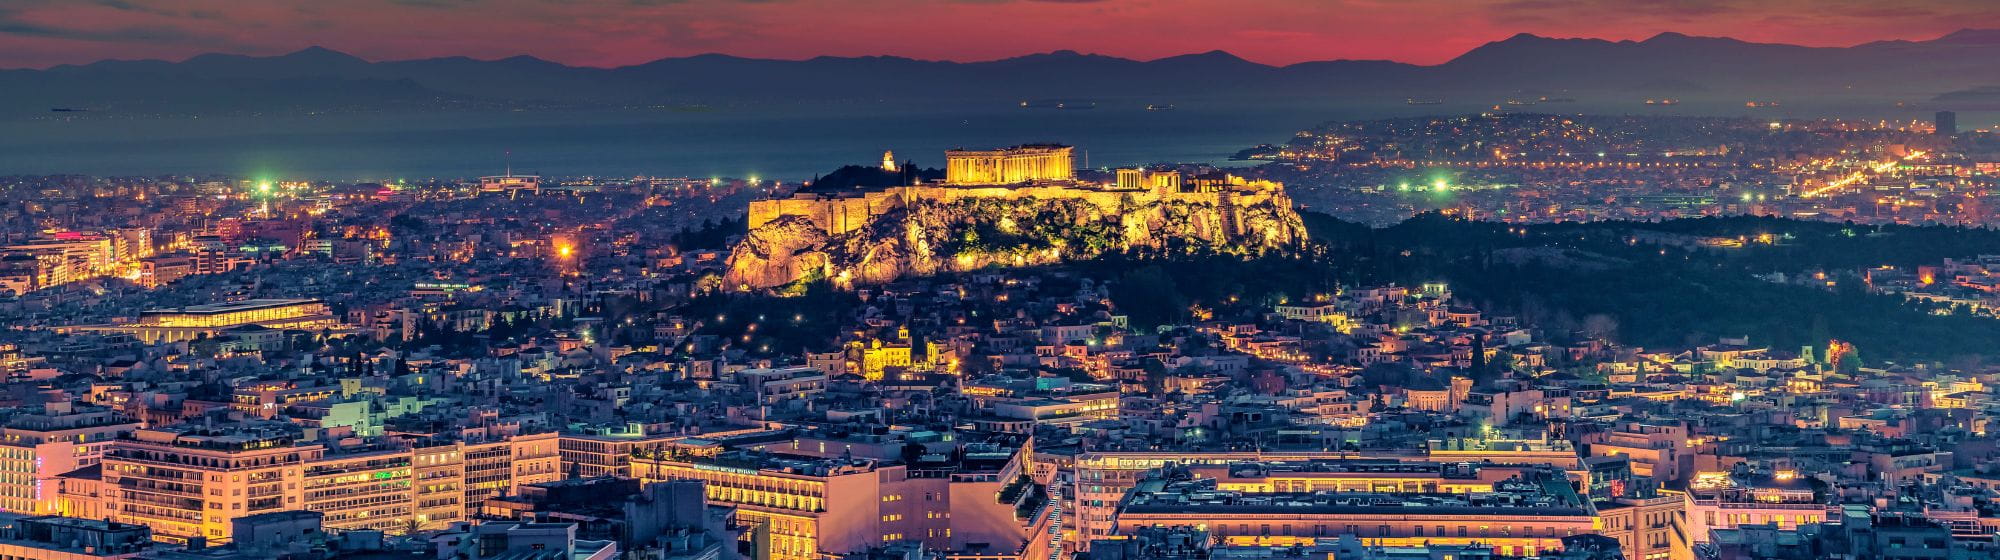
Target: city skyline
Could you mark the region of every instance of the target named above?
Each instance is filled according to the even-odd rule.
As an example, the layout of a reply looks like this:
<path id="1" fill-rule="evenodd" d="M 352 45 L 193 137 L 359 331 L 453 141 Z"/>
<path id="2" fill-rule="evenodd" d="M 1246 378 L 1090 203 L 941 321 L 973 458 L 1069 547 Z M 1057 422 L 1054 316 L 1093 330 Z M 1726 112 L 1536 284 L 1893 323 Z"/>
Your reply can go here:
<path id="1" fill-rule="evenodd" d="M 1552 37 L 1641 40 L 1667 32 L 1816 47 L 1845 47 L 1878 41 L 1929 40 L 1962 29 L 2000 27 L 2000 8 L 1979 2 L 1855 3 L 1690 1 L 1637 4 L 1614 2 L 1557 3 L 1532 0 L 1402 3 L 1361 0 L 1263 6 L 1216 2 L 1041 1 L 915 2 L 906 0 L 741 2 L 705 1 L 578 4 L 529 1 L 378 0 L 330 5 L 283 2 L 252 4 L 103 0 L 84 3 L 25 0 L 0 7 L 0 68 L 39 68 L 109 59 L 181 59 L 205 53 L 276 55 L 318 45 L 377 61 L 459 56 L 494 59 L 525 55 L 576 66 L 613 67 L 708 53 L 790 60 L 818 57 L 891 56 L 928 60 L 985 61 L 1065 49 L 1141 60 L 1218 50 L 1271 66 L 1323 60 L 1389 60 L 1414 64 L 1439 64 L 1480 45 L 1523 33 Z M 1288 17 L 1268 17 L 1282 7 Z"/>
<path id="2" fill-rule="evenodd" d="M 0 93 L 0 409 L 0 560 L 2000 560 L 2000 3 L 1842 0 L 0 0 L 0 68 Z"/>

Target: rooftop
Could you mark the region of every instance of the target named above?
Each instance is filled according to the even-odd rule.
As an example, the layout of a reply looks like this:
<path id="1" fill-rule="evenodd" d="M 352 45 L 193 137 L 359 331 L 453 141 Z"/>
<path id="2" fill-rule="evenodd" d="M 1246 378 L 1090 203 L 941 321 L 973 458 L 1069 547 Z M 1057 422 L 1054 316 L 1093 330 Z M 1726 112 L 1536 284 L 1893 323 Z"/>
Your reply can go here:
<path id="1" fill-rule="evenodd" d="M 1489 514 L 1499 510 L 1538 515 L 1591 515 L 1588 505 L 1570 487 L 1560 472 L 1531 471 L 1524 477 L 1511 478 L 1495 484 L 1493 492 L 1452 493 L 1382 492 L 1347 492 L 1331 491 L 1255 493 L 1218 490 L 1215 479 L 1186 479 L 1172 480 L 1154 477 L 1140 482 L 1127 497 L 1120 509 L 1132 513 L 1189 514 L 1296 513 L 1379 513 L 1387 509 L 1412 515 Z"/>
<path id="2" fill-rule="evenodd" d="M 186 306 L 177 308 L 152 309 L 142 312 L 148 314 L 178 313 L 183 314 L 219 314 L 273 308 L 318 303 L 317 299 L 249 299 L 233 302 L 216 303 Z"/>

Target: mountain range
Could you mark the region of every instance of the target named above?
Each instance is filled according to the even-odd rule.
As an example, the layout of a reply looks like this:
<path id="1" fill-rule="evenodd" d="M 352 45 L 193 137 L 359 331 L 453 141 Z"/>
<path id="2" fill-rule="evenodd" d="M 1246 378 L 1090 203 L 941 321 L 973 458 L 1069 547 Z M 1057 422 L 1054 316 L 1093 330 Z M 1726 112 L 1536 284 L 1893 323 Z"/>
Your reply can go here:
<path id="1" fill-rule="evenodd" d="M 490 60 L 455 57 L 373 62 L 319 46 L 268 57 L 208 53 L 181 61 L 112 60 L 39 69 L 0 70 L 0 111 L 164 111 L 488 108 L 550 106 L 695 106 L 718 103 L 849 102 L 853 101 L 1131 98 L 1371 96 L 1388 99 L 1476 94 L 1518 96 L 1612 93 L 1628 96 L 1742 100 L 1804 95 L 1907 100 L 1938 104 L 1987 102 L 2000 79 L 2000 30 L 1965 30 L 1926 41 L 1882 41 L 1847 47 L 1807 47 L 1665 33 L 1640 41 L 1553 38 L 1523 34 L 1480 46 L 1444 63 L 1426 66 L 1376 60 L 1334 60 L 1270 67 L 1219 50 L 1146 61 L 1064 51 L 979 62 L 930 61 L 887 56 L 771 60 L 712 54 L 674 58 L 615 68 L 576 67 L 527 56 Z"/>

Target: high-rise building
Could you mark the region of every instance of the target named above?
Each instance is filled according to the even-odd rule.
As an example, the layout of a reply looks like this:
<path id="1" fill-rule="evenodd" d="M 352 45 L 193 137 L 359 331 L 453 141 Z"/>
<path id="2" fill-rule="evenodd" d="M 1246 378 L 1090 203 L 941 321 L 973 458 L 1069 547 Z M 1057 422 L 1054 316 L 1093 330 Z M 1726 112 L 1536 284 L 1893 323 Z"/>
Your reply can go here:
<path id="1" fill-rule="evenodd" d="M 1958 134 L 1956 118 L 1956 113 L 1952 111 L 1940 111 L 1935 114 L 1935 134 L 1949 136 Z"/>

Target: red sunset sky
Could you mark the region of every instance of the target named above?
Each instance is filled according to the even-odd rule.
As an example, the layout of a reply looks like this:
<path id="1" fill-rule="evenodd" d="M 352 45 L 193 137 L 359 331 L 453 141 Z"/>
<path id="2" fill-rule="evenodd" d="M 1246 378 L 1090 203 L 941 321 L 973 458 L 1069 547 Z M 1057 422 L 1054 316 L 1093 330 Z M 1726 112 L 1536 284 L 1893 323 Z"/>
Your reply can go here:
<path id="1" fill-rule="evenodd" d="M 1440 63 L 1470 48 L 1520 32 L 1552 36 L 1642 39 L 1663 31 L 1819 46 L 1844 46 L 1878 40 L 1929 39 L 1960 28 L 2000 27 L 2000 2 L 1986 0 L 1463 0 L 184 0 L 0 0 L 0 68 L 42 67 L 112 58 L 181 58 L 205 52 L 275 55 L 318 44 L 374 60 L 463 55 L 486 59 L 528 54 L 573 65 L 614 66 L 709 52 L 778 59 L 885 54 L 928 59 L 984 60 L 1064 49 L 1144 59 L 1220 49 L 1269 65 L 1328 59 L 1386 59 L 1425 64 Z"/>

